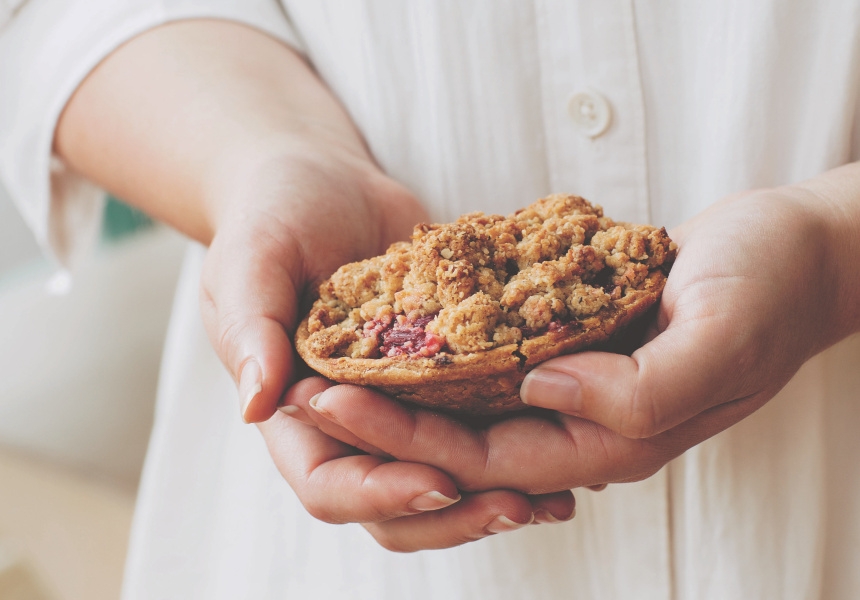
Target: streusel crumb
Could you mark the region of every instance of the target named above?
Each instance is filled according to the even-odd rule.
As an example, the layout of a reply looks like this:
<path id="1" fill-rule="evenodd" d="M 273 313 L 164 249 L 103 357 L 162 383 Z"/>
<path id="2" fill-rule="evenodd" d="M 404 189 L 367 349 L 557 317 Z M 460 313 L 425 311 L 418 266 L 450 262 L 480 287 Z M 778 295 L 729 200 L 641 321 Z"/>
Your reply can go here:
<path id="1" fill-rule="evenodd" d="M 416 225 L 410 242 L 395 243 L 384 255 L 343 266 L 319 287 L 319 297 L 296 333 L 296 348 L 309 366 L 334 381 L 372 386 L 398 399 L 459 414 L 490 415 L 526 408 L 519 400 L 519 388 L 527 372 L 545 360 L 605 342 L 643 314 L 658 301 L 677 250 L 662 228 L 613 222 L 599 208 L 576 196 L 552 195 L 507 217 L 470 213 L 449 224 Z"/>
<path id="2" fill-rule="evenodd" d="M 616 223 L 603 215 L 602 209 L 577 196 L 555 194 L 507 217 L 477 213 L 466 214 L 452 224 L 417 225 L 410 243 L 396 243 L 383 255 L 341 267 L 320 289 L 319 299 L 310 313 L 308 347 L 318 357 L 374 358 L 386 355 L 378 350 L 384 345 L 383 332 L 394 327 L 398 318 L 412 324 L 429 317 L 425 330 L 443 339 L 439 352 L 461 354 L 485 351 L 544 333 L 551 323 L 562 324 L 591 317 L 643 284 L 651 271 L 671 262 L 676 249 L 662 228 Z"/>

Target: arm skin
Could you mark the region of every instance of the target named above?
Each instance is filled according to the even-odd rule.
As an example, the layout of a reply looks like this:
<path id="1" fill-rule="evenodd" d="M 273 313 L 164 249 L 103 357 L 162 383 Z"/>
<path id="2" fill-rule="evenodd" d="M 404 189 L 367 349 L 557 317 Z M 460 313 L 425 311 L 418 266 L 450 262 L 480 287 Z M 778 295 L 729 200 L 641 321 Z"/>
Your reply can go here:
<path id="1" fill-rule="evenodd" d="M 74 169 L 153 216 L 209 246 L 201 281 L 201 310 L 212 345 L 238 385 L 243 419 L 258 423 L 279 470 L 311 514 L 329 522 L 363 522 L 382 545 L 397 550 L 448 547 L 535 522 L 550 522 L 573 517 L 574 499 L 569 490 L 530 496 L 507 489 L 461 494 L 451 477 L 435 467 L 366 454 L 276 410 L 286 392 L 312 394 L 328 387 L 324 379 L 306 379 L 297 384 L 290 339 L 304 291 L 345 263 L 382 253 L 391 242 L 407 238 L 414 224 L 428 218 L 414 195 L 380 171 L 347 114 L 305 62 L 289 48 L 259 31 L 223 21 L 196 20 L 167 25 L 144 33 L 115 51 L 82 83 L 63 112 L 55 136 L 55 150 Z M 348 438 L 354 445 L 373 450 L 358 439 Z"/>

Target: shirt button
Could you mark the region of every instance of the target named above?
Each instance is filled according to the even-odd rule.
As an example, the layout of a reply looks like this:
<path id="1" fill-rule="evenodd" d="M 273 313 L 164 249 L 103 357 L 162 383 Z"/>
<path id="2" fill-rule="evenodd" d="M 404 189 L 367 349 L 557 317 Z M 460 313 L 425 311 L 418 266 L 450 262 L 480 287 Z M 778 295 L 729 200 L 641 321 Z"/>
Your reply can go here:
<path id="1" fill-rule="evenodd" d="M 607 100 L 600 94 L 592 90 L 586 90 L 575 93 L 569 98 L 567 108 L 569 115 L 579 130 L 585 135 L 592 138 L 596 138 L 605 132 L 611 123 L 611 109 Z"/>

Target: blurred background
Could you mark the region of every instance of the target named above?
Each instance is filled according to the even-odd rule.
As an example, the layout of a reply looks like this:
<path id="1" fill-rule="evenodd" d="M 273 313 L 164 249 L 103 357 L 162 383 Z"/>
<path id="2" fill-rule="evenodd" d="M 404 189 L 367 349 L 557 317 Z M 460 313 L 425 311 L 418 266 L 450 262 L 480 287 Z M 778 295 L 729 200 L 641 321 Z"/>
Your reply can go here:
<path id="1" fill-rule="evenodd" d="M 51 293 L 57 287 L 56 270 L 43 256 L 4 190 L 0 186 L 0 600 L 98 600 L 118 597 L 135 494 L 151 426 L 161 351 L 184 247 L 184 239 L 113 199 L 107 201 L 102 235 L 98 248 L 78 270 L 67 294 Z"/>

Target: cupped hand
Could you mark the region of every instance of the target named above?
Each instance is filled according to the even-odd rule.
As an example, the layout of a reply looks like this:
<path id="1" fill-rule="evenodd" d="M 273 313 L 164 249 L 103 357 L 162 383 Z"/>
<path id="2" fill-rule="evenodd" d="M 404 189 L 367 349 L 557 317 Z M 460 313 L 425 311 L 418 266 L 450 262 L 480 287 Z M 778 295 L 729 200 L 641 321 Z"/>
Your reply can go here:
<path id="1" fill-rule="evenodd" d="M 506 490 L 461 495 L 453 479 L 438 469 L 424 464 L 395 461 L 356 439 L 350 446 L 275 410 L 285 394 L 298 395 L 321 392 L 327 385 L 321 378 L 300 379 L 291 342 L 302 302 L 318 283 L 342 264 L 382 253 L 393 241 L 407 239 L 413 225 L 427 218 L 414 196 L 353 150 L 335 147 L 317 148 L 303 148 L 299 158 L 292 149 L 255 158 L 232 174 L 238 183 L 219 192 L 247 198 L 246 203 L 224 202 L 240 208 L 223 218 L 207 254 L 201 284 L 201 307 L 211 342 L 238 384 L 243 419 L 258 422 L 276 465 L 308 511 L 317 518 L 334 523 L 361 522 L 384 547 L 401 551 L 452 546 L 531 523 L 567 519 L 573 515 L 573 497 L 570 491 L 534 497 Z"/>
<path id="2" fill-rule="evenodd" d="M 527 525 L 556 523 L 574 518 L 576 501 L 569 489 L 554 493 L 529 495 L 510 490 L 500 489 L 469 493 L 461 491 L 455 481 L 441 470 L 421 462 L 396 460 L 327 423 L 321 428 L 300 409 L 290 417 L 279 413 L 260 426 L 276 464 L 310 514 L 316 518 L 331 523 L 359 522 L 386 549 L 401 552 L 452 547 L 521 528 Z M 290 388 L 287 396 L 288 406 L 308 408 L 307 402 L 332 386 L 331 382 L 315 377 L 302 380 Z M 348 439 L 352 444 L 338 441 Z"/>
<path id="3" fill-rule="evenodd" d="M 382 253 L 391 242 L 407 238 L 413 225 L 427 216 L 410 192 L 380 172 L 358 149 L 322 141 L 295 146 L 268 148 L 238 164 L 217 193 L 227 199 L 212 203 L 230 208 L 218 217 L 219 225 L 208 250 L 201 281 L 201 307 L 206 328 L 214 348 L 239 385 L 243 418 L 248 422 L 264 421 L 273 415 L 288 385 L 296 376 L 291 334 L 295 329 L 302 302 L 315 292 L 316 285 L 343 264 Z"/>
<path id="4" fill-rule="evenodd" d="M 477 429 L 428 411 L 407 408 L 371 390 L 348 386 L 333 386 L 308 402 L 307 412 L 321 428 L 342 439 L 357 439 L 400 460 L 429 464 L 451 475 L 460 490 L 511 489 L 534 495 L 571 488 L 639 480 L 651 475 L 673 458 L 751 414 L 774 396 L 808 358 L 852 332 L 839 322 L 835 290 L 841 287 L 828 220 L 822 216 L 823 200 L 803 187 L 751 192 L 727 199 L 670 233 L 681 247 L 655 318 L 641 347 L 630 356 L 589 351 L 548 361 L 527 376 L 520 395 L 536 410 Z"/>

